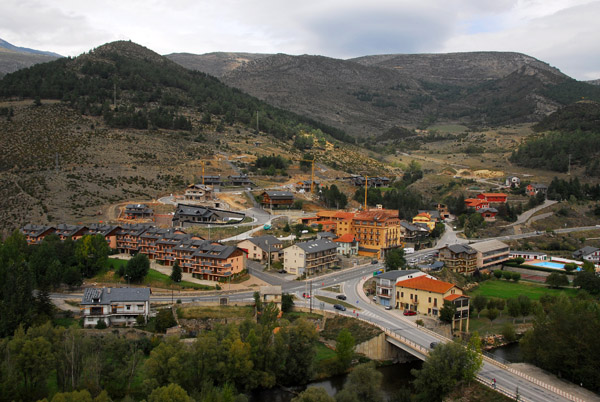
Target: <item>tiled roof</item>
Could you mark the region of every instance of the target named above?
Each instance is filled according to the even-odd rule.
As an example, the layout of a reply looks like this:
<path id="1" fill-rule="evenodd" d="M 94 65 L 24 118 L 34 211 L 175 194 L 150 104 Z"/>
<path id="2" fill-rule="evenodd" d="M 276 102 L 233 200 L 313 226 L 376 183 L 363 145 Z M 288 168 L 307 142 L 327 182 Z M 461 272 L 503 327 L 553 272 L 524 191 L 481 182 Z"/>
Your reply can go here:
<path id="1" fill-rule="evenodd" d="M 445 297 L 444 296 L 444 300 L 453 301 L 459 298 L 469 298 L 469 296 L 461 294 L 451 294 L 453 295 L 449 295 Z"/>
<path id="2" fill-rule="evenodd" d="M 502 249 L 510 247 L 506 244 L 497 240 L 490 240 L 486 241 L 473 243 L 470 246 L 477 251 L 483 253 Z"/>
<path id="3" fill-rule="evenodd" d="M 350 243 L 355 241 L 355 238 L 353 234 L 349 233 L 347 233 L 338 238 L 334 240 L 335 242 L 346 243 Z"/>
<path id="4" fill-rule="evenodd" d="M 503 193 L 482 193 L 480 194 L 486 197 L 507 197 L 507 194 Z"/>
<path id="5" fill-rule="evenodd" d="M 389 279 L 396 280 L 404 276 L 411 275 L 421 272 L 422 271 L 414 269 L 412 270 L 399 270 L 389 271 L 379 275 L 378 274 L 376 278 Z"/>
<path id="6" fill-rule="evenodd" d="M 383 210 L 374 210 L 364 211 L 356 214 L 353 218 L 354 220 L 373 221 L 385 221 L 383 220 L 398 218 L 398 211 L 391 210 L 387 210 L 381 209 Z"/>
<path id="7" fill-rule="evenodd" d="M 267 191 L 265 192 L 269 197 L 271 199 L 293 199 L 293 195 L 291 192 L 283 191 Z"/>
<path id="8" fill-rule="evenodd" d="M 414 278 L 403 281 L 397 283 L 397 286 L 401 287 L 406 288 L 429 291 L 442 294 L 450 290 L 454 285 L 450 283 L 438 280 L 431 279 L 424 276 Z"/>
<path id="9" fill-rule="evenodd" d="M 81 304 L 95 304 L 99 305 L 104 304 L 109 304 L 112 302 L 139 302 L 148 301 L 150 296 L 150 288 L 129 288 L 126 287 L 122 288 L 86 288 L 83 295 Z M 98 302 L 92 301 L 98 298 Z"/>
<path id="10" fill-rule="evenodd" d="M 475 254 L 478 252 L 475 250 L 467 245 L 456 244 L 452 244 L 447 246 L 450 251 L 456 254 L 463 253 L 471 254 Z"/>
<path id="11" fill-rule="evenodd" d="M 333 242 L 327 239 L 319 239 L 315 240 L 306 242 L 296 243 L 295 245 L 299 247 L 303 250 L 308 253 L 314 253 L 327 250 L 336 249 L 337 245 Z"/>
<path id="12" fill-rule="evenodd" d="M 263 236 L 249 238 L 248 240 L 264 251 L 275 251 L 275 248 L 273 246 L 282 244 L 282 242 L 275 237 L 276 236 L 267 235 Z"/>

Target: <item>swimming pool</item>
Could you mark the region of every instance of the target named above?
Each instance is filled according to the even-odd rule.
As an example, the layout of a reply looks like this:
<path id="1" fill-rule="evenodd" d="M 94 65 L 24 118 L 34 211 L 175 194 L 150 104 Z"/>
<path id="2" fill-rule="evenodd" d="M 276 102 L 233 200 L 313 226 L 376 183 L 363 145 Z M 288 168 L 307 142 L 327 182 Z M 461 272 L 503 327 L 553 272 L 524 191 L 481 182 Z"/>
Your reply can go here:
<path id="1" fill-rule="evenodd" d="M 560 263 L 551 262 L 545 261 L 542 262 L 530 263 L 527 265 L 538 266 L 547 268 L 558 269 L 564 269 L 564 264 Z"/>
<path id="2" fill-rule="evenodd" d="M 561 263 L 545 261 L 541 261 L 543 262 L 528 263 L 528 265 L 535 266 L 543 267 L 553 269 L 564 270 L 564 265 L 566 264 Z M 577 267 L 574 271 L 579 272 L 581 271 L 581 267 Z"/>

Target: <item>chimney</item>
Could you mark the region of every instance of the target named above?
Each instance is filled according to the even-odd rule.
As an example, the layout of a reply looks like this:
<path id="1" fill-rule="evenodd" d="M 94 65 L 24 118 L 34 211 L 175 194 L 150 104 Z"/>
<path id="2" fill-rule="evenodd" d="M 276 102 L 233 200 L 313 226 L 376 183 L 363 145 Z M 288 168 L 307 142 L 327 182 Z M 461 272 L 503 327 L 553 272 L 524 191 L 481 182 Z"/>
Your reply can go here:
<path id="1" fill-rule="evenodd" d="M 110 294 L 111 292 L 111 288 L 107 288 L 107 294 Z"/>

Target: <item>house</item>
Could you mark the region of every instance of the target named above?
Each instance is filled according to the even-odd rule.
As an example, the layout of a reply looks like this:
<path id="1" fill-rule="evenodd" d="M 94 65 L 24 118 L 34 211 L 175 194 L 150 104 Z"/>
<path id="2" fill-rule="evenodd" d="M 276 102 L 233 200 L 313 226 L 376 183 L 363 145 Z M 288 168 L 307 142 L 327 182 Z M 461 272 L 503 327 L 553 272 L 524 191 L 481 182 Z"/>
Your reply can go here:
<path id="1" fill-rule="evenodd" d="M 359 244 L 354 235 L 350 233 L 347 233 L 333 240 L 337 245 L 337 253 L 341 255 L 349 256 L 358 254 Z"/>
<path id="2" fill-rule="evenodd" d="M 442 220 L 447 219 L 450 217 L 450 213 L 448 208 L 447 205 L 439 203 L 437 204 L 436 205 L 436 210 L 437 210 L 439 215 Z"/>
<path id="3" fill-rule="evenodd" d="M 263 262 L 269 261 L 269 253 L 270 255 L 270 262 L 279 261 L 283 259 L 283 243 L 275 237 L 270 235 L 255 237 L 244 240 L 238 243 L 237 247 L 247 253 L 247 258 L 258 261 Z"/>
<path id="4" fill-rule="evenodd" d="M 97 235 L 99 234 L 103 236 L 107 242 L 109 247 L 114 250 L 118 249 L 117 248 L 117 234 L 121 228 L 120 226 L 109 225 L 100 223 L 98 224 L 91 224 L 89 225 L 87 234 L 93 235 Z"/>
<path id="5" fill-rule="evenodd" d="M 223 184 L 220 175 L 207 175 L 203 176 L 203 184 L 206 185 L 215 186 L 219 186 Z"/>
<path id="6" fill-rule="evenodd" d="M 468 208 L 472 208 L 476 210 L 478 210 L 484 208 L 489 208 L 489 202 L 486 200 L 481 199 L 477 198 L 468 198 L 464 200 L 465 202 L 465 206 Z"/>
<path id="7" fill-rule="evenodd" d="M 477 268 L 477 251 L 467 245 L 453 244 L 441 248 L 439 251 L 439 261 L 443 262 L 445 267 L 454 272 L 464 274 L 473 274 Z"/>
<path id="8" fill-rule="evenodd" d="M 594 247 L 586 246 L 576 251 L 571 255 L 575 259 L 593 262 L 595 264 L 600 263 L 600 249 Z"/>
<path id="9" fill-rule="evenodd" d="M 429 228 L 426 226 L 424 227 L 420 225 L 410 223 L 405 221 L 401 221 L 401 230 L 402 240 L 405 244 L 409 244 L 414 245 L 419 243 L 423 241 L 428 237 L 429 233 Z"/>
<path id="10" fill-rule="evenodd" d="M 395 308 L 413 310 L 420 314 L 429 315 L 435 317 L 439 317 L 441 309 L 446 301 L 453 303 L 457 308 L 456 314 L 452 323 L 452 328 L 467 332 L 469 327 L 469 297 L 464 294 L 462 289 L 453 284 L 439 280 L 432 279 L 426 276 L 420 276 L 410 279 L 399 281 L 395 284 L 396 296 L 396 304 Z"/>
<path id="11" fill-rule="evenodd" d="M 284 266 L 288 273 L 294 274 L 298 277 L 306 275 L 307 277 L 338 265 L 339 260 L 337 254 L 337 244 L 327 239 L 316 240 L 298 243 L 284 249 Z"/>
<path id="12" fill-rule="evenodd" d="M 505 186 L 511 188 L 519 188 L 521 181 L 519 177 L 515 176 L 508 176 L 505 181 Z"/>
<path id="13" fill-rule="evenodd" d="M 532 260 L 547 261 L 548 259 L 548 255 L 544 253 L 540 252 L 530 251 L 517 251 L 511 250 L 509 253 L 509 259 L 522 258 L 527 261 Z"/>
<path id="14" fill-rule="evenodd" d="M 422 271 L 427 272 L 437 271 L 441 270 L 444 266 L 444 262 L 440 261 L 434 261 L 430 263 L 421 263 L 417 264 L 417 268 Z"/>
<path id="15" fill-rule="evenodd" d="M 125 219 L 131 219 L 129 220 L 138 219 L 144 219 L 151 218 L 155 215 L 152 209 L 148 208 L 146 204 L 128 204 L 125 208 L 123 215 Z"/>
<path id="16" fill-rule="evenodd" d="M 328 231 L 317 232 L 317 239 L 328 239 L 333 241 L 337 236 L 333 233 Z"/>
<path id="17" fill-rule="evenodd" d="M 319 223 L 328 222 L 335 222 L 335 232 L 337 236 L 342 236 L 348 233 L 354 233 L 353 230 L 352 220 L 357 213 L 352 212 L 336 211 L 332 211 L 322 210 L 317 213 L 318 221 Z"/>
<path id="18" fill-rule="evenodd" d="M 475 211 L 480 214 L 486 222 L 492 222 L 496 221 L 496 215 L 498 214 L 498 210 L 495 208 L 485 207 L 487 208 L 482 208 Z"/>
<path id="19" fill-rule="evenodd" d="M 183 198 L 187 201 L 208 201 L 213 199 L 213 190 L 211 186 L 200 184 L 192 184 L 187 187 Z"/>
<path id="20" fill-rule="evenodd" d="M 128 326 L 135 324 L 138 316 L 144 317 L 144 322 L 147 322 L 150 310 L 150 288 L 125 288 L 86 288 L 83 295 L 80 305 L 84 327 L 91 327 L 96 326 L 99 320 L 103 320 L 107 326 L 121 325 Z"/>
<path id="21" fill-rule="evenodd" d="M 259 292 L 260 296 L 260 300 L 261 300 L 263 304 L 274 303 L 280 311 L 282 307 L 282 286 L 261 286 Z"/>
<path id="22" fill-rule="evenodd" d="M 75 241 L 82 237 L 86 234 L 88 234 L 88 229 L 86 226 L 76 225 L 63 224 L 59 224 L 54 228 L 56 229 L 54 233 L 59 236 L 60 240 L 66 240 L 68 237 Z"/>
<path id="23" fill-rule="evenodd" d="M 541 184 L 537 183 L 535 184 L 529 184 L 526 188 L 526 194 L 529 196 L 535 196 L 539 193 L 541 192 L 545 195 L 547 194 L 548 188 L 545 184 Z"/>
<path id="24" fill-rule="evenodd" d="M 310 224 L 311 229 L 312 228 L 318 229 L 320 227 L 321 232 L 328 232 L 332 234 L 332 238 L 338 237 L 335 235 L 337 226 L 337 222 L 333 221 L 315 221 Z"/>
<path id="25" fill-rule="evenodd" d="M 494 203 L 502 203 L 502 204 L 507 202 L 507 194 L 503 193 L 482 193 L 477 195 L 477 198 L 484 200 L 491 204 Z"/>
<path id="26" fill-rule="evenodd" d="M 508 245 L 497 240 L 488 240 L 490 241 L 476 242 L 469 246 L 477 252 L 477 268 L 480 270 L 500 266 L 509 259 L 509 255 L 510 249 Z"/>
<path id="27" fill-rule="evenodd" d="M 311 185 L 313 182 L 310 180 L 304 180 L 297 182 L 295 185 L 296 191 L 303 192 L 310 192 L 311 190 Z M 320 184 L 318 181 L 314 181 L 313 188 L 317 190 Z"/>
<path id="28" fill-rule="evenodd" d="M 266 191 L 261 194 L 261 205 L 264 207 L 274 208 L 279 207 L 285 207 L 289 208 L 293 205 L 294 199 L 292 192 L 282 191 Z"/>
<path id="29" fill-rule="evenodd" d="M 51 226 L 40 225 L 30 224 L 26 224 L 21 230 L 25 237 L 27 242 L 29 245 L 41 243 L 44 238 L 48 235 L 54 233 L 56 229 Z"/>
<path id="30" fill-rule="evenodd" d="M 245 216 L 242 212 L 229 211 L 203 206 L 183 204 L 178 204 L 172 219 L 172 225 L 176 227 L 188 227 L 203 224 L 232 224 L 241 222 Z"/>
<path id="31" fill-rule="evenodd" d="M 401 221 L 398 216 L 398 211 L 382 209 L 375 209 L 356 213 L 352 219 L 352 232 L 359 243 L 359 255 L 377 258 L 382 258 L 386 250 L 403 246 L 402 240 Z"/>
<path id="32" fill-rule="evenodd" d="M 141 243 L 141 235 L 147 230 L 153 226 L 142 224 L 125 224 L 121 225 L 116 237 L 117 249 L 120 253 L 132 254 L 136 254 L 140 251 Z"/>
<path id="33" fill-rule="evenodd" d="M 197 244 L 197 248 L 192 255 L 192 266 L 187 269 L 182 266 L 183 272 L 191 273 L 195 278 L 213 281 L 219 281 L 223 282 L 240 273 L 246 269 L 246 254 L 240 249 L 234 246 L 228 246 L 218 243 L 214 243 L 207 240 Z M 180 245 L 173 249 L 177 260 L 177 253 Z"/>
<path id="34" fill-rule="evenodd" d="M 229 181 L 231 185 L 236 186 L 249 187 L 254 186 L 254 184 L 245 173 L 240 175 L 232 175 L 228 177 Z"/>
<path id="35" fill-rule="evenodd" d="M 367 185 L 369 188 L 374 187 L 387 187 L 391 184 L 391 179 L 387 177 L 367 177 Z M 349 179 L 353 185 L 359 187 L 365 187 L 365 176 L 354 176 Z"/>
<path id="36" fill-rule="evenodd" d="M 379 303 L 384 306 L 396 306 L 395 291 L 395 284 L 400 281 L 426 275 L 425 273 L 414 269 L 412 270 L 401 270 L 389 271 L 379 275 L 376 278 L 376 296 Z"/>
<path id="37" fill-rule="evenodd" d="M 420 223 L 425 224 L 427 227 L 429 231 L 434 231 L 437 220 L 427 211 L 419 211 L 419 213 L 414 217 L 413 218 L 412 222 L 413 224 Z M 437 211 L 435 211 L 436 213 L 437 215 Z M 438 216 L 439 218 L 439 213 Z"/>

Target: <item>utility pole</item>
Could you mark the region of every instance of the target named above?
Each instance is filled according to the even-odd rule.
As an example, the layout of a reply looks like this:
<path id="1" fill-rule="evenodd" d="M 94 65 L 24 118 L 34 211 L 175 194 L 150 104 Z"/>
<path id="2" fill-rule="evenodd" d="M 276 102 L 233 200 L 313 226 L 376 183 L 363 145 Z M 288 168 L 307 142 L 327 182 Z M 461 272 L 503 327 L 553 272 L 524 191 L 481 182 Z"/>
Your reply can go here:
<path id="1" fill-rule="evenodd" d="M 271 257 L 270 250 L 270 245 L 268 241 L 269 240 L 265 241 L 268 247 L 268 265 L 267 269 L 270 270 L 270 261 Z"/>
<path id="2" fill-rule="evenodd" d="M 259 113 L 260 112 L 256 111 L 256 122 L 257 127 L 256 129 L 258 135 L 259 132 Z"/>

